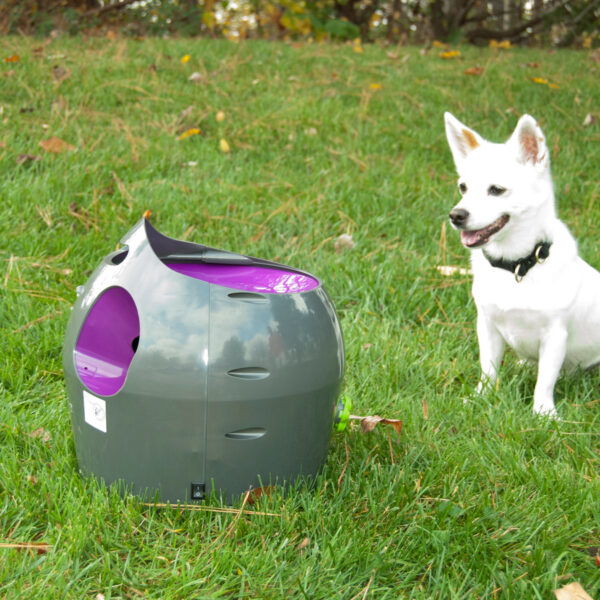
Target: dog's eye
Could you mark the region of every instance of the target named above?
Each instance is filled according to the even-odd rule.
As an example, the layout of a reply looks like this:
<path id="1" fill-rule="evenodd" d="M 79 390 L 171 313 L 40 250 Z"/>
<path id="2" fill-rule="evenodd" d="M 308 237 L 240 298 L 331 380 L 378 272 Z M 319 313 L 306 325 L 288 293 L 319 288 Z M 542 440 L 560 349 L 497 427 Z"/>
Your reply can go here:
<path id="1" fill-rule="evenodd" d="M 467 185 L 464 183 L 460 183 L 459 186 L 459 190 L 461 194 L 465 194 L 467 191 Z"/>
<path id="2" fill-rule="evenodd" d="M 491 185 L 488 189 L 488 195 L 495 196 L 499 196 L 505 193 L 506 189 L 502 187 L 494 185 Z"/>

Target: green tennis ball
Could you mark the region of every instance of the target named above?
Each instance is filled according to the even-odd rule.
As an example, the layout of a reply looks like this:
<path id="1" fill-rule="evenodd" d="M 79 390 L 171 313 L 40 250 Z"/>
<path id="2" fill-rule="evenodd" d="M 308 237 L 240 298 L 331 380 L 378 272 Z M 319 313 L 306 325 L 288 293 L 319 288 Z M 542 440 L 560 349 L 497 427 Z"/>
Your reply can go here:
<path id="1" fill-rule="evenodd" d="M 351 413 L 352 406 L 352 402 L 349 396 L 345 395 L 340 397 L 335 410 L 333 426 L 334 430 L 340 432 L 345 430 Z"/>

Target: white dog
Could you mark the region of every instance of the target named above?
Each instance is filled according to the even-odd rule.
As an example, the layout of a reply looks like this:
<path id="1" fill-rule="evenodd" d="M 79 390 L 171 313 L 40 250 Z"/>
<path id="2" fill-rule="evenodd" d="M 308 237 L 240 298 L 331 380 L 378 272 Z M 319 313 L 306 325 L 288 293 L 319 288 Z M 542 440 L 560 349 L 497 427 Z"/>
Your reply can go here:
<path id="1" fill-rule="evenodd" d="M 472 268 L 474 276 L 472 292 L 478 310 L 477 329 L 482 373 L 479 390 L 495 380 L 507 343 L 522 358 L 538 362 L 538 375 L 534 393 L 533 412 L 556 417 L 553 395 L 555 384 L 561 369 L 587 368 L 600 363 L 600 274 L 578 256 L 577 245 L 565 224 L 557 218 L 548 150 L 543 133 L 532 116 L 523 115 L 510 139 L 504 145 L 489 142 L 446 112 L 445 117 L 446 133 L 459 177 L 458 184 L 462 198 L 449 214 L 452 226 L 459 231 L 463 245 L 471 250 Z"/>

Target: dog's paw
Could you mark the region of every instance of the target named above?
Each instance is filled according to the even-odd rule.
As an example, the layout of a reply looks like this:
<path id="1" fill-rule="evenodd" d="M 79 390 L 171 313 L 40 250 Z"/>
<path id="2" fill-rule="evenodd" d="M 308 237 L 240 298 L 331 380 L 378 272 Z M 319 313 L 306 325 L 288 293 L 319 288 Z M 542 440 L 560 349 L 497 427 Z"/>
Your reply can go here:
<path id="1" fill-rule="evenodd" d="M 533 407 L 533 413 L 537 416 L 554 420 L 559 421 L 561 420 L 553 404 L 541 404 Z"/>

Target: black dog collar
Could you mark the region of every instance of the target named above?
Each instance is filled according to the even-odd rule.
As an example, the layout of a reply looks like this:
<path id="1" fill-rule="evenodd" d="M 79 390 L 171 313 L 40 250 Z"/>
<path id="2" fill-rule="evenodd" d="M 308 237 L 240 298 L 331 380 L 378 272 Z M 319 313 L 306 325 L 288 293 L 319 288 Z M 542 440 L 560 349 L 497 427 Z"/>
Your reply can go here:
<path id="1" fill-rule="evenodd" d="M 549 256 L 549 252 L 552 242 L 543 241 L 545 242 L 538 242 L 531 253 L 527 256 L 513 261 L 502 259 L 495 259 L 483 250 L 484 256 L 493 267 L 504 269 L 513 273 L 517 282 L 520 282 L 532 267 L 539 263 L 543 263 Z"/>

